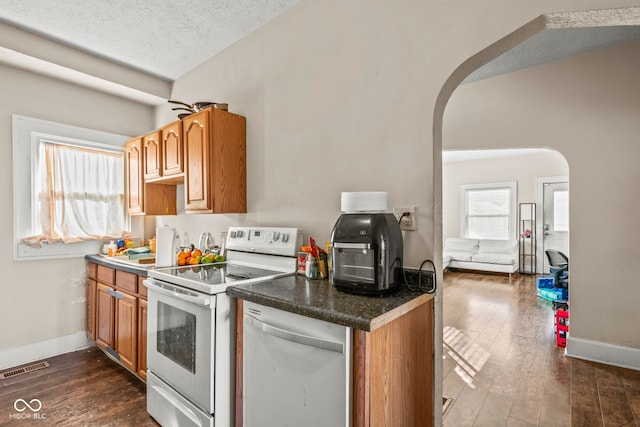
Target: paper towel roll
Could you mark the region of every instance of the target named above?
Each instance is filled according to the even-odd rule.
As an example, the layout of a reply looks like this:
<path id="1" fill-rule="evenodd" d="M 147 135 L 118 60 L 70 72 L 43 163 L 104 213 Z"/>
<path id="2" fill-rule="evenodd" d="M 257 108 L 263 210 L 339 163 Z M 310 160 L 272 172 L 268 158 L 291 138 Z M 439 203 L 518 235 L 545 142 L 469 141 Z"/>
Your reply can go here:
<path id="1" fill-rule="evenodd" d="M 176 230 L 167 226 L 162 227 L 158 227 L 156 231 L 156 256 L 155 267 L 171 267 L 176 265 L 176 261 L 175 240 Z"/>
<path id="2" fill-rule="evenodd" d="M 341 192 L 341 211 L 345 213 L 379 213 L 387 210 L 387 192 Z"/>

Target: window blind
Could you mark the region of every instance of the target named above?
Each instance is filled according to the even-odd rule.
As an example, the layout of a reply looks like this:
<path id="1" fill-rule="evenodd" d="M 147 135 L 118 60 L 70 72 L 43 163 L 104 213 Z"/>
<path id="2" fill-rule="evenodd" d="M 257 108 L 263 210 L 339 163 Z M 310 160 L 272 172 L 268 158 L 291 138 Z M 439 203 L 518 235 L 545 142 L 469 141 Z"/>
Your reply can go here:
<path id="1" fill-rule="evenodd" d="M 508 239 L 511 234 L 510 226 L 511 222 L 511 188 L 479 188 L 465 190 L 465 197 L 466 237 L 470 238 L 495 239 Z"/>

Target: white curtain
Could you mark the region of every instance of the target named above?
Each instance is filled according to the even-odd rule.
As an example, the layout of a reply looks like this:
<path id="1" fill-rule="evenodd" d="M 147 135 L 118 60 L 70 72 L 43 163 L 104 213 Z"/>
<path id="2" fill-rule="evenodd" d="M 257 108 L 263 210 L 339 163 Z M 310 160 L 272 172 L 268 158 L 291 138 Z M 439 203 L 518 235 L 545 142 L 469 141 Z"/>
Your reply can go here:
<path id="1" fill-rule="evenodd" d="M 74 146 L 41 142 L 40 147 L 39 160 L 35 191 L 38 196 L 39 212 L 39 220 L 34 226 L 36 235 L 22 239 L 23 243 L 39 248 L 43 242 L 48 243 L 62 242 L 66 243 L 127 237 L 129 233 L 126 228 L 124 188 L 124 163 L 122 154 Z"/>

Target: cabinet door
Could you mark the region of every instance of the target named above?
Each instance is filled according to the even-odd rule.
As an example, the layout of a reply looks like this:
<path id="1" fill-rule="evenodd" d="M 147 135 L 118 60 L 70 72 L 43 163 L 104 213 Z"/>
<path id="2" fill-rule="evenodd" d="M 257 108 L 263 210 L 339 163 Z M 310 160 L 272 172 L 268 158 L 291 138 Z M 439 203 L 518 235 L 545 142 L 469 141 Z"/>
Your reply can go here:
<path id="1" fill-rule="evenodd" d="M 86 334 L 91 340 L 95 341 L 96 337 L 96 300 L 97 282 L 92 279 L 86 279 L 86 287 L 85 291 L 86 295 L 86 313 L 85 326 Z"/>
<path id="2" fill-rule="evenodd" d="M 137 372 L 137 331 L 138 327 L 137 320 L 137 315 L 138 309 L 137 302 L 137 298 L 128 294 L 121 292 L 117 292 L 115 311 L 115 349 L 120 357 L 120 362 L 133 372 Z"/>
<path id="3" fill-rule="evenodd" d="M 96 316 L 95 339 L 97 344 L 104 348 L 110 347 L 114 348 L 114 333 L 115 311 L 115 302 L 112 293 L 113 291 L 111 287 L 101 283 L 97 283 L 96 294 Z"/>
<path id="4" fill-rule="evenodd" d="M 160 133 L 161 132 L 157 131 L 148 135 L 143 138 L 144 168 L 144 180 L 158 178 L 162 176 L 161 166 L 162 168 L 162 151 Z"/>
<path id="5" fill-rule="evenodd" d="M 144 180 L 144 159 L 143 138 L 139 137 L 133 139 L 128 142 L 125 148 L 127 187 L 128 211 L 130 215 L 174 215 L 177 213 L 176 204 L 176 185 L 146 184 Z"/>
<path id="6" fill-rule="evenodd" d="M 207 109 L 183 119 L 183 138 L 185 157 L 185 211 L 198 211 L 204 213 L 211 212 L 211 204 L 210 189 L 211 185 L 209 173 L 211 165 L 210 128 L 209 123 L 209 117 L 210 111 Z"/>
<path id="7" fill-rule="evenodd" d="M 138 299 L 138 359 L 137 357 L 138 365 L 138 375 L 144 380 L 146 380 L 147 360 L 147 301 L 142 299 Z"/>
<path id="8" fill-rule="evenodd" d="M 210 166 L 210 177 L 212 188 L 211 205 L 214 213 L 246 213 L 246 119 L 242 116 L 215 109 L 211 109 L 210 129 L 211 138 L 212 162 Z"/>
<path id="9" fill-rule="evenodd" d="M 354 426 L 382 427 L 387 426 L 408 426 L 429 425 L 433 417 L 433 386 L 434 376 L 432 355 L 433 351 L 433 300 L 423 295 L 423 303 L 414 302 L 416 306 L 403 315 L 370 332 L 355 329 L 353 341 L 353 370 L 352 374 L 353 406 L 352 417 Z"/>
<path id="10" fill-rule="evenodd" d="M 86 265 L 86 270 L 87 278 L 92 279 L 97 279 L 97 264 L 91 262 L 87 262 Z"/>
<path id="11" fill-rule="evenodd" d="M 185 157 L 185 213 L 246 213 L 246 119 L 242 116 L 216 109 L 206 109 L 183 119 L 183 138 Z"/>
<path id="12" fill-rule="evenodd" d="M 139 215 L 144 214 L 144 185 L 142 161 L 143 157 L 142 148 L 142 137 L 132 139 L 128 142 L 125 148 L 126 166 L 127 170 L 128 210 L 130 215 Z"/>
<path id="13" fill-rule="evenodd" d="M 183 160 L 184 156 L 182 140 L 182 123 L 180 120 L 162 128 L 162 145 L 163 153 L 162 174 L 164 177 L 183 174 L 184 170 L 184 165 Z"/>

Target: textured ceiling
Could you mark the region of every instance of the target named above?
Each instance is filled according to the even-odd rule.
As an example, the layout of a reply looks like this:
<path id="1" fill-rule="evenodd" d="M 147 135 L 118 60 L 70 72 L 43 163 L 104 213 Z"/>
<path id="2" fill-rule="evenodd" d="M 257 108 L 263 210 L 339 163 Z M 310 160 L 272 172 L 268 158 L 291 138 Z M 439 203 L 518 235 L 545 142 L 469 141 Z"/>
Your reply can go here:
<path id="1" fill-rule="evenodd" d="M 28 30 L 110 60 L 170 81 L 174 80 L 202 63 L 296 4 L 299 0 L 90 0 L 0 0 L 0 21 Z"/>

